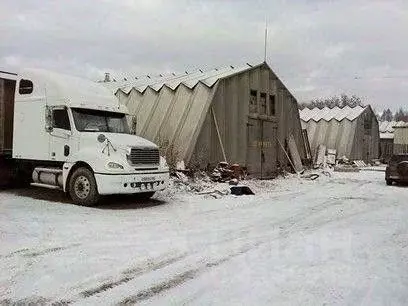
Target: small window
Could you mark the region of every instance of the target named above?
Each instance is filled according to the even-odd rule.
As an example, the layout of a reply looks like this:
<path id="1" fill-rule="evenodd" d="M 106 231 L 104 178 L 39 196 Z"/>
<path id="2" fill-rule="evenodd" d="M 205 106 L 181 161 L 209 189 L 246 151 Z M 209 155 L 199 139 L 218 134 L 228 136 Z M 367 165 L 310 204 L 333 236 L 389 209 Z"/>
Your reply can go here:
<path id="1" fill-rule="evenodd" d="M 53 128 L 57 128 L 66 130 L 70 130 L 70 124 L 67 110 L 65 109 L 56 109 L 54 110 L 53 111 Z"/>
<path id="2" fill-rule="evenodd" d="M 257 91 L 255 90 L 251 90 L 250 93 L 250 104 L 252 105 L 256 105 L 257 103 Z"/>
<path id="3" fill-rule="evenodd" d="M 262 114 L 266 114 L 267 105 L 266 104 L 266 93 L 261 93 L 260 96 L 260 113 Z"/>
<path id="4" fill-rule="evenodd" d="M 32 81 L 24 79 L 21 79 L 19 83 L 19 94 L 23 95 L 26 94 L 31 94 L 33 91 L 33 85 Z"/>
<path id="5" fill-rule="evenodd" d="M 269 116 L 275 116 L 276 114 L 275 96 L 276 95 L 270 95 L 269 98 Z"/>
<path id="6" fill-rule="evenodd" d="M 257 91 L 255 90 L 250 90 L 249 110 L 250 113 L 256 113 L 257 111 Z"/>

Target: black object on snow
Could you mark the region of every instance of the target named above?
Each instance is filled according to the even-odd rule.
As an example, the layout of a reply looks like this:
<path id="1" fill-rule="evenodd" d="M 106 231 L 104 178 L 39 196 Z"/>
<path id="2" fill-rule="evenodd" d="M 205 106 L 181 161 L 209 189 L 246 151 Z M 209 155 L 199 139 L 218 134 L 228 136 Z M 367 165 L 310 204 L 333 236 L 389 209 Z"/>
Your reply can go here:
<path id="1" fill-rule="evenodd" d="M 254 193 L 248 186 L 244 186 L 240 185 L 242 186 L 230 186 L 231 194 L 240 196 L 241 195 L 254 195 Z"/>

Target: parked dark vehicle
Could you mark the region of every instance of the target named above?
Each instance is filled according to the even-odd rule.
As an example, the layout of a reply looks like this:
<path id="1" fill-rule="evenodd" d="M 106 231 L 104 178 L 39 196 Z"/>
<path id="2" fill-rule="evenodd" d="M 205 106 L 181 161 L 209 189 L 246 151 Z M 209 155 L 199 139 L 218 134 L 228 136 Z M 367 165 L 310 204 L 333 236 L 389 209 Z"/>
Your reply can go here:
<path id="1" fill-rule="evenodd" d="M 408 183 L 408 154 L 394 154 L 391 158 L 386 169 L 385 179 L 387 185 L 391 185 L 395 182 L 396 183 Z"/>

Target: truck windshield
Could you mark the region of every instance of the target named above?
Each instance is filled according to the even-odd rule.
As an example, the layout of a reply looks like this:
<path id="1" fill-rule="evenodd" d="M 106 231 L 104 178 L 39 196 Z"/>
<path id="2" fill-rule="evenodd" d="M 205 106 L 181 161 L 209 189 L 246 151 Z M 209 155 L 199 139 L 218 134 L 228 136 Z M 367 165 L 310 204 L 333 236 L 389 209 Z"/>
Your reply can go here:
<path id="1" fill-rule="evenodd" d="M 77 130 L 83 132 L 102 132 L 121 133 L 130 134 L 129 129 L 125 114 L 112 112 L 77 108 L 73 108 L 72 111 L 75 125 Z"/>

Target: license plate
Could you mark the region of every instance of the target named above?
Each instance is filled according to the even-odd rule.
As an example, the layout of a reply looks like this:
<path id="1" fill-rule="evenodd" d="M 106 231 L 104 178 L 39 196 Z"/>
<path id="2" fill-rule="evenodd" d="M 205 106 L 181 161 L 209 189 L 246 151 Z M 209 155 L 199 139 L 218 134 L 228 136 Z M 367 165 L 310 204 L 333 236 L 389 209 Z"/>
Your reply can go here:
<path id="1" fill-rule="evenodd" d="M 156 177 L 144 177 L 140 180 L 144 182 L 149 182 L 157 180 L 154 178 Z"/>

